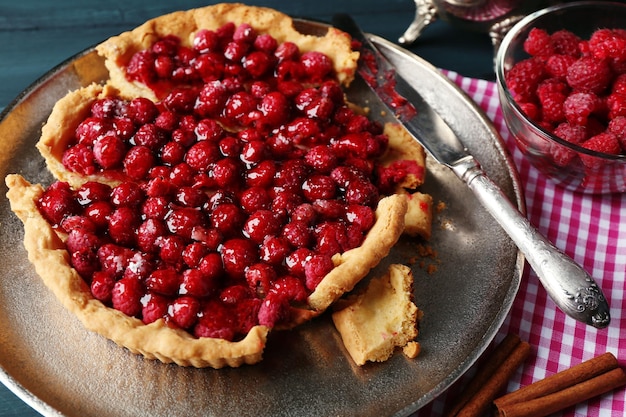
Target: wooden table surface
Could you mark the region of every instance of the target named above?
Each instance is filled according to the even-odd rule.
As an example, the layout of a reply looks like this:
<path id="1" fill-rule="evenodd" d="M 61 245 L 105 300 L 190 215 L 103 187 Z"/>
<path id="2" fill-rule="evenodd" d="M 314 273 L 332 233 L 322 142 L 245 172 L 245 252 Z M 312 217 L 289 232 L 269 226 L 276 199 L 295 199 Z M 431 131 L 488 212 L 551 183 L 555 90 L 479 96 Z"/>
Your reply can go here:
<path id="1" fill-rule="evenodd" d="M 49 70 L 73 55 L 100 42 L 108 37 L 133 28 L 148 19 L 164 13 L 206 5 L 207 1 L 181 0 L 176 2 L 161 0 L 110 0 L 106 1 L 88 0 L 3 0 L 0 4 L 0 109 L 5 108 L 26 88 Z M 249 1 L 248 4 L 272 7 L 294 16 L 326 21 L 336 12 L 350 12 L 365 30 L 395 42 L 414 18 L 415 6 L 411 0 L 335 0 L 291 1 L 269 0 L 264 1 Z M 443 21 L 439 20 L 426 29 L 416 44 L 408 48 L 436 66 L 458 72 L 469 77 L 493 79 L 491 40 L 486 34 L 462 31 Z M 35 416 L 40 415 L 0 383 L 0 417 L 17 416 Z"/>

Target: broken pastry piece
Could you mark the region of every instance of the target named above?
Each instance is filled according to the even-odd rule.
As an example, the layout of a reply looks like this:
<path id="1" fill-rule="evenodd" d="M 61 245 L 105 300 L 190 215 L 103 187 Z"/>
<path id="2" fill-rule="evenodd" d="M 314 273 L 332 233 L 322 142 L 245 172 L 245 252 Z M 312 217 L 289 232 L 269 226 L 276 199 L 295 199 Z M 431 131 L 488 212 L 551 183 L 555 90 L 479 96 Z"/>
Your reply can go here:
<path id="1" fill-rule="evenodd" d="M 406 348 L 407 357 L 415 357 L 419 352 L 419 343 L 414 340 L 418 334 L 417 324 L 422 315 L 420 310 L 413 302 L 413 277 L 411 271 L 406 265 L 392 264 L 385 275 L 372 279 L 364 292 L 350 296 L 341 310 L 335 311 L 332 315 L 333 321 L 342 338 L 345 347 L 356 364 L 363 365 L 367 362 L 382 362 L 390 358 L 396 348 Z"/>

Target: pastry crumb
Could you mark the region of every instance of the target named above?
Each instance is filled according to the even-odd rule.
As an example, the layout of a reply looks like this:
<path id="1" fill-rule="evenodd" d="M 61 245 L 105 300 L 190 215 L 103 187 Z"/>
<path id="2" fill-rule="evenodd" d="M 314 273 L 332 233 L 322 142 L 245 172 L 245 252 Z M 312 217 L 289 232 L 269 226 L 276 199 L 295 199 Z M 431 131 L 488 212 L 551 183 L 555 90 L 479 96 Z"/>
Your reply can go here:
<path id="1" fill-rule="evenodd" d="M 419 342 L 415 341 L 410 341 L 403 347 L 403 351 L 404 355 L 411 359 L 415 359 L 419 354 L 421 351 L 421 345 Z"/>

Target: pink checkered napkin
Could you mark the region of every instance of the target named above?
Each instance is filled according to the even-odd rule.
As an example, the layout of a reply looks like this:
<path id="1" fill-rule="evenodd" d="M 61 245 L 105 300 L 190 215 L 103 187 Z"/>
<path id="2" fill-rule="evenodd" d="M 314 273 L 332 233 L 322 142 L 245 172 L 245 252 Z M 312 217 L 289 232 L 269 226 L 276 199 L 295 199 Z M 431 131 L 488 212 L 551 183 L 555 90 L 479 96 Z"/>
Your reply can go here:
<path id="1" fill-rule="evenodd" d="M 573 320 L 560 311 L 549 298 L 532 270 L 526 268 L 519 292 L 509 315 L 493 343 L 499 342 L 507 333 L 515 333 L 531 344 L 534 353 L 508 384 L 508 392 L 606 352 L 612 352 L 622 365 L 626 367 L 626 195 L 586 195 L 569 192 L 557 186 L 543 176 L 526 160 L 518 149 L 504 122 L 495 83 L 483 80 L 464 77 L 454 72 L 444 71 L 446 75 L 470 96 L 483 110 L 500 133 L 518 170 L 527 206 L 527 215 L 532 224 L 553 243 L 586 269 L 603 289 L 611 308 L 611 324 L 607 329 L 599 330 Z M 626 416 L 626 390 L 622 389 L 570 408 L 558 416 Z M 418 413 L 419 417 L 442 415 L 446 409 L 445 404 L 463 386 L 474 371 L 472 368 L 457 384 Z"/>

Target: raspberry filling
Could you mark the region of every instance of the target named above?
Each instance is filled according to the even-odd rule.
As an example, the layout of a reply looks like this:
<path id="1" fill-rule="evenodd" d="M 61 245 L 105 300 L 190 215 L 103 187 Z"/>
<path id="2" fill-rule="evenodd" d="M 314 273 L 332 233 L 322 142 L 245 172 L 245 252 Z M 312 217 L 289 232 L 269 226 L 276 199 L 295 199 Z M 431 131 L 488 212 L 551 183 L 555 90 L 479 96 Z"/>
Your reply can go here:
<path id="1" fill-rule="evenodd" d="M 157 104 L 145 98 L 126 100 L 111 96 L 93 101 L 90 115 L 77 126 L 74 140 L 62 156 L 65 168 L 84 175 L 99 174 L 119 179 L 115 187 L 91 181 L 74 190 L 66 182 L 54 182 L 37 201 L 41 214 L 64 234 L 72 265 L 90 286 L 93 296 L 107 305 L 149 323 L 161 319 L 198 337 L 240 340 L 255 324 L 273 327 L 291 322 L 293 307 L 306 307 L 307 297 L 334 266 L 332 256 L 359 246 L 375 221 L 375 209 L 381 195 L 392 192 L 410 169 L 400 164 L 397 169 L 379 166 L 377 160 L 387 149 L 388 141 L 380 125 L 355 112 L 344 100 L 343 91 L 334 76 L 331 59 L 317 52 L 302 53 L 290 42 L 279 44 L 268 35 L 256 35 L 250 26 L 229 24 L 216 31 L 199 30 L 191 47 L 182 46 L 177 38 L 165 37 L 132 57 L 127 69 L 128 79 L 137 80 L 164 94 Z"/>
<path id="2" fill-rule="evenodd" d="M 542 29 L 533 28 L 524 42 L 524 50 L 531 56 L 515 64 L 505 75 L 507 85 L 518 105 L 527 116 L 548 131 L 565 140 L 590 150 L 611 155 L 626 155 L 626 31 L 619 29 L 598 29 L 586 40 L 566 30 L 549 33 Z M 576 158 L 576 153 L 561 146 L 551 148 L 552 156 L 557 165 L 566 166 Z M 602 160 L 584 155 L 580 155 L 583 164 L 590 168 L 600 168 L 603 164 Z"/>

